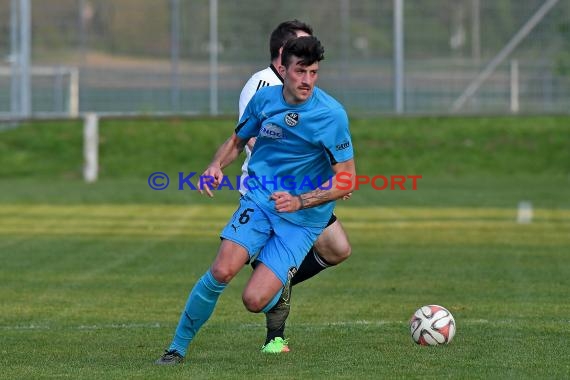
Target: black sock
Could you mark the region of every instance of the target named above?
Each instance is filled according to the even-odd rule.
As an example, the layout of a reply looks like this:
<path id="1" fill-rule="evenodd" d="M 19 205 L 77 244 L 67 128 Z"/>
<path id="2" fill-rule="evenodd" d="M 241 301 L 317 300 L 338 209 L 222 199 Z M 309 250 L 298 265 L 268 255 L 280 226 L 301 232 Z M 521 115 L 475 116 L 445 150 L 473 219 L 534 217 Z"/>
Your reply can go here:
<path id="1" fill-rule="evenodd" d="M 325 260 L 318 254 L 314 248 L 311 248 L 295 274 L 291 280 L 292 286 L 302 282 L 314 276 L 323 270 L 331 266 L 333 266 Z"/>
<path id="2" fill-rule="evenodd" d="M 289 314 L 290 308 L 290 304 L 285 302 L 281 302 L 284 299 L 280 298 L 280 302 L 278 302 L 275 306 L 266 313 L 266 323 L 267 333 L 266 340 L 265 344 L 267 344 L 272 340 L 277 337 L 285 339 L 284 334 L 285 327 L 287 318 Z"/>
<path id="3" fill-rule="evenodd" d="M 267 330 L 267 334 L 265 344 L 267 344 L 272 340 L 277 337 L 280 337 L 284 339 L 284 334 L 285 324 L 283 324 L 279 329 L 275 330 Z"/>

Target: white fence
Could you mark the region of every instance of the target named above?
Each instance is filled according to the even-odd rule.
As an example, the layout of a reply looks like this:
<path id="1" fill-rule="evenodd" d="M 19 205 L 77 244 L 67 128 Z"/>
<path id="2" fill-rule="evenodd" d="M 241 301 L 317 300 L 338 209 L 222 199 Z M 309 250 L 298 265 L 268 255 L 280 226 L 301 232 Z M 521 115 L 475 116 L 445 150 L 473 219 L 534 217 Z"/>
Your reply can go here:
<path id="1" fill-rule="evenodd" d="M 570 100 L 570 0 L 426 0 L 421 2 L 400 0 L 331 0 L 326 2 L 311 0 L 293 0 L 269 2 L 262 0 L 140 0 L 136 1 L 86 0 L 0 0 L 0 57 L 6 57 L 0 72 L 0 116 L 74 115 L 87 112 L 129 114 L 236 114 L 236 105 L 241 87 L 252 73 L 268 64 L 268 38 L 272 29 L 283 20 L 297 18 L 310 23 L 325 46 L 326 56 L 321 72 L 320 84 L 341 101 L 352 114 L 410 113 L 568 113 Z M 10 75 L 10 67 L 22 75 Z M 30 78 L 22 70 L 29 66 Z"/>

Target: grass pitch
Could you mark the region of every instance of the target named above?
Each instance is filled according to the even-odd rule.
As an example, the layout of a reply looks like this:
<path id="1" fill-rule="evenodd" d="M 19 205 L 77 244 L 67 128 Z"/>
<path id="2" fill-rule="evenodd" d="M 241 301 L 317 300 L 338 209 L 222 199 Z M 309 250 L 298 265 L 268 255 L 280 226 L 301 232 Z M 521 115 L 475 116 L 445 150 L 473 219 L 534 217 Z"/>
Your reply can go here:
<path id="1" fill-rule="evenodd" d="M 516 224 L 514 210 L 499 209 L 375 207 L 363 209 L 340 205 L 338 213 L 350 235 L 354 253 L 348 261 L 294 288 L 292 312 L 287 329 L 292 351 L 288 355 L 265 356 L 257 352 L 264 338 L 264 316 L 249 313 L 242 307 L 240 294 L 250 271 L 246 267 L 221 297 L 213 317 L 200 332 L 190 349 L 186 364 L 178 368 L 158 368 L 152 364 L 170 340 L 191 285 L 203 274 L 216 252 L 218 231 L 233 211 L 232 206 L 44 205 L 5 205 L 0 209 L 1 313 L 0 318 L 2 378 L 34 378 L 59 377 L 82 378 L 264 378 L 286 374 L 290 378 L 562 378 L 570 375 L 568 339 L 570 272 L 567 255 L 570 250 L 570 210 L 535 210 L 535 222 L 525 225 Z M 408 319 L 418 306 L 433 303 L 445 305 L 455 316 L 458 328 L 454 341 L 446 347 L 418 347 L 409 336 Z"/>
<path id="2" fill-rule="evenodd" d="M 82 183 L 81 123 L 73 122 L 30 123 L 0 134 L 0 379 L 70 378 L 75 379 L 157 379 L 204 378 L 265 379 L 275 377 L 299 379 L 468 378 L 570 378 L 570 264 L 570 127 L 569 117 L 356 119 L 351 123 L 359 174 L 422 174 L 417 191 L 374 191 L 369 187 L 355 193 L 350 201 L 338 203 L 337 214 L 346 227 L 354 250 L 351 259 L 294 288 L 287 333 L 292 353 L 268 357 L 258 353 L 265 336 L 264 316 L 247 312 L 241 302 L 241 292 L 251 270 L 246 267 L 222 294 L 214 315 L 192 343 L 185 366 L 158 369 L 153 363 L 169 343 L 191 286 L 207 269 L 217 251 L 218 234 L 236 207 L 236 193 L 218 192 L 214 201 L 188 191 L 152 191 L 146 183 L 150 173 L 162 170 L 175 178 L 177 173 L 203 170 L 214 150 L 231 132 L 233 120 L 103 120 L 100 126 L 100 180 L 94 184 Z M 448 307 L 457 321 L 457 333 L 451 345 L 440 347 L 419 347 L 409 337 L 408 319 L 419 306 L 434 303 Z M 516 224 L 518 202 L 531 201 L 535 210 L 531 224 Z M 227 173 L 238 173 L 239 164 Z"/>

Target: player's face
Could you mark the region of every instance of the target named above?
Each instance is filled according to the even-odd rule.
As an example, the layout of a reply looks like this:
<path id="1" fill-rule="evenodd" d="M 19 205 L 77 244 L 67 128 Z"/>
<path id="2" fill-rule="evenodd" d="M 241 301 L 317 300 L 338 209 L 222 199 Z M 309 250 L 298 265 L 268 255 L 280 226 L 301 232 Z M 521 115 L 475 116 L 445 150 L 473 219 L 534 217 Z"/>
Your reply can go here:
<path id="1" fill-rule="evenodd" d="M 316 62 L 311 65 L 307 66 L 301 64 L 302 59 L 298 57 L 293 56 L 288 67 L 281 67 L 282 73 L 284 80 L 283 94 L 286 101 L 290 104 L 297 104 L 305 102 L 311 95 L 318 77 L 319 62 Z"/>

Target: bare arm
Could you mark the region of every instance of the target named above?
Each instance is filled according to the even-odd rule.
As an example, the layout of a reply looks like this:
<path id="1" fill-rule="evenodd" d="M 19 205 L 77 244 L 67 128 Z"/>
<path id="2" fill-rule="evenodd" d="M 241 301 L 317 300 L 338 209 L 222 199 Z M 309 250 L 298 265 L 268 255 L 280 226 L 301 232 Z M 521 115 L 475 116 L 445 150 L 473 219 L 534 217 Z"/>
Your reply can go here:
<path id="1" fill-rule="evenodd" d="M 338 163 L 332 167 L 335 175 L 332 179 L 332 184 L 326 183 L 312 191 L 295 196 L 287 192 L 274 192 L 271 197 L 275 202 L 276 210 L 280 212 L 293 212 L 301 209 L 314 207 L 324 203 L 336 200 L 342 198 L 352 192 L 354 188 L 354 179 L 356 175 L 355 166 L 355 161 L 352 159 L 345 162 Z"/>
<path id="2" fill-rule="evenodd" d="M 208 183 L 202 188 L 198 188 L 201 194 L 205 190 L 208 196 L 213 197 L 212 189 L 218 186 L 223 177 L 223 173 L 222 170 L 234 161 L 243 150 L 247 142 L 248 141 L 239 138 L 234 132 L 231 137 L 226 140 L 218 149 L 215 154 L 214 157 L 202 175 L 202 177 L 211 177 L 214 179 Z"/>
<path id="3" fill-rule="evenodd" d="M 247 146 L 248 146 L 250 150 L 253 150 L 254 145 L 256 141 L 256 137 L 252 138 L 247 142 Z"/>

